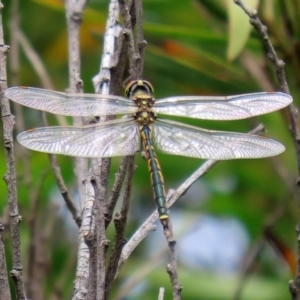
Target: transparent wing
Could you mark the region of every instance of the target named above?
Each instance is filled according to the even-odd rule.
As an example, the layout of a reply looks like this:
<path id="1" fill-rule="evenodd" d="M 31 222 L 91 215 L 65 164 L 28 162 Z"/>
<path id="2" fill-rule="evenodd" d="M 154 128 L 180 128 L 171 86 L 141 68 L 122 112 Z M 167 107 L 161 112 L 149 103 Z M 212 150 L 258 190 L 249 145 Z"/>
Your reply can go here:
<path id="1" fill-rule="evenodd" d="M 62 93 L 48 90 L 29 87 L 11 87 L 4 92 L 6 96 L 13 101 L 25 106 L 36 109 L 49 112 L 55 114 L 70 116 L 81 116 L 85 117 L 92 116 L 102 116 L 118 114 L 123 114 L 134 113 L 137 109 L 132 100 L 118 96 L 94 94 L 74 94 Z"/>
<path id="2" fill-rule="evenodd" d="M 193 118 L 216 120 L 234 120 L 247 118 L 258 115 L 264 114 L 278 110 L 290 104 L 293 100 L 291 96 L 287 94 L 279 92 L 264 92 L 260 93 L 256 93 L 224 97 L 202 96 L 185 96 L 171 97 L 158 100 L 155 103 L 154 111 L 157 113 L 169 115 L 183 116 Z"/>
<path id="3" fill-rule="evenodd" d="M 140 142 L 140 136 L 138 127 L 132 119 L 126 119 L 126 121 L 122 119 L 96 124 L 83 127 L 46 127 L 34 129 L 22 132 L 17 136 L 17 140 L 25 147 L 34 150 L 42 152 L 80 157 L 102 157 L 125 156 L 132 155 L 141 149 Z"/>
<path id="4" fill-rule="evenodd" d="M 232 132 L 212 131 L 199 128 L 168 120 L 159 120 L 152 126 L 153 134 L 153 142 L 157 149 L 164 153 L 206 159 L 222 160 L 244 158 L 258 158 L 274 156 L 279 154 L 285 150 L 284 146 L 277 141 L 264 137 L 256 135 L 238 133 Z"/>

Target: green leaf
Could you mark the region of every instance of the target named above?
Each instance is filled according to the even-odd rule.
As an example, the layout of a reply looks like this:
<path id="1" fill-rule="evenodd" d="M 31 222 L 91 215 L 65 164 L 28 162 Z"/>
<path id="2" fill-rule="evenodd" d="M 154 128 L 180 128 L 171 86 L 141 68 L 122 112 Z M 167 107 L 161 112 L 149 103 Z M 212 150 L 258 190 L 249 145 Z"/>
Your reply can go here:
<path id="1" fill-rule="evenodd" d="M 250 33 L 252 27 L 249 21 L 249 18 L 239 6 L 235 4 L 233 0 L 227 0 L 227 4 L 229 23 L 229 41 L 227 49 L 227 59 L 230 61 L 234 60 L 240 53 L 244 47 L 249 37 Z M 247 7 L 253 10 L 256 9 L 259 3 L 259 0 L 245 0 L 243 1 L 247 6 Z"/>

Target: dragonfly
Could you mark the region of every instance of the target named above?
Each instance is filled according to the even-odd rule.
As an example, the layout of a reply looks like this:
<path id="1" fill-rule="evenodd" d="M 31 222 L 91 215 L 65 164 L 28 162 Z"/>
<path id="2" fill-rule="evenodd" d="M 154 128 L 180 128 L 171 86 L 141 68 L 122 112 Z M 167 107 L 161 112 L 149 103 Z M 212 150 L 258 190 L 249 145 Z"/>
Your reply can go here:
<path id="1" fill-rule="evenodd" d="M 164 180 L 159 162 L 156 155 L 155 149 L 167 154 L 184 156 L 205 159 L 224 160 L 246 158 L 260 158 L 274 156 L 283 152 L 285 148 L 280 142 L 260 135 L 233 132 L 209 130 L 158 117 L 159 114 L 199 119 L 222 120 L 238 120 L 268 113 L 284 108 L 292 102 L 292 96 L 281 92 L 265 92 L 228 96 L 176 96 L 155 100 L 153 87 L 147 80 L 136 80 L 129 83 L 125 89 L 126 97 L 112 95 L 92 94 L 70 94 L 30 87 L 12 87 L 6 90 L 5 95 L 13 101 L 25 106 L 59 115 L 83 117 L 119 115 L 124 115 L 123 117 L 105 122 L 83 126 L 56 126 L 31 129 L 20 133 L 17 137 L 18 142 L 27 148 L 42 152 L 79 157 L 98 158 L 133 155 L 139 151 L 144 150 L 150 174 L 154 198 L 160 219 L 164 220 L 168 218 Z"/>

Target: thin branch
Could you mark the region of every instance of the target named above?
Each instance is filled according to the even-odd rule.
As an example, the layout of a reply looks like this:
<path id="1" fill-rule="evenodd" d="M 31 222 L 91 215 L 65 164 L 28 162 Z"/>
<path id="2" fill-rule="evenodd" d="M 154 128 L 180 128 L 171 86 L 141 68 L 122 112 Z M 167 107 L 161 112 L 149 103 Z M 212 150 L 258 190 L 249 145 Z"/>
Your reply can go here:
<path id="1" fill-rule="evenodd" d="M 6 162 L 6 173 L 4 176 L 4 180 L 7 186 L 8 192 L 8 200 L 10 215 L 10 227 L 12 242 L 12 249 L 13 269 L 10 274 L 13 278 L 18 299 L 26 299 L 23 278 L 23 269 L 21 261 L 21 256 L 20 233 L 19 226 L 22 218 L 19 214 L 18 207 L 17 194 L 16 177 L 14 157 L 13 135 L 14 117 L 11 113 L 8 99 L 3 95 L 7 87 L 6 64 L 6 58 L 9 47 L 4 42 L 4 37 L 2 23 L 2 13 L 3 5 L 0 1 L 0 79 L 1 77 L 0 86 L 0 104 L 3 127 L 3 133 L 4 147 Z"/>
<path id="2" fill-rule="evenodd" d="M 119 6 L 117 0 L 111 0 L 109 7 L 108 16 L 105 33 L 104 37 L 103 50 L 99 72 L 93 79 L 94 86 L 96 92 L 102 94 L 106 94 L 111 93 L 110 87 L 111 81 L 111 68 L 113 64 L 114 60 L 116 39 L 119 37 L 121 30 L 118 20 L 119 16 Z"/>
<path id="3" fill-rule="evenodd" d="M 176 250 L 175 245 L 176 247 L 176 243 L 175 241 L 169 243 L 169 246 L 171 254 L 171 263 L 167 265 L 167 271 L 169 275 L 172 284 L 173 290 L 173 300 L 179 300 L 181 299 L 181 295 L 182 287 L 180 283 L 179 282 L 178 278 L 177 263 Z"/>
<path id="4" fill-rule="evenodd" d="M 281 90 L 286 93 L 289 93 L 289 88 L 288 86 L 284 69 L 284 62 L 278 58 L 277 54 L 270 40 L 267 32 L 267 28 L 260 20 L 257 14 L 257 11 L 252 11 L 246 7 L 243 1 L 239 0 L 234 0 L 235 3 L 242 8 L 245 13 L 249 16 L 251 25 L 253 26 L 260 36 L 264 44 L 266 51 L 267 56 L 274 68 Z M 290 128 L 296 150 L 298 166 L 298 175 L 296 183 L 300 186 L 300 133 L 297 125 L 298 123 L 298 111 L 292 103 L 289 107 L 289 112 L 291 125 Z M 300 277 L 299 282 L 300 284 Z"/>
<path id="5" fill-rule="evenodd" d="M 89 243 L 88 238 L 94 235 L 94 228 L 92 220 L 92 212 L 95 200 L 95 194 L 94 189 L 92 185 L 90 175 L 84 183 L 86 198 L 84 209 L 83 208 L 82 222 L 79 233 L 79 241 L 78 258 L 74 288 L 72 300 L 86 299 L 88 289 L 89 271 L 89 258 L 90 256 L 88 244 Z"/>
<path id="6" fill-rule="evenodd" d="M 81 223 L 81 216 L 80 211 L 76 203 L 70 193 L 62 177 L 60 168 L 58 165 L 57 160 L 55 155 L 53 155 L 49 154 L 49 157 L 52 169 L 53 169 L 54 173 L 57 183 L 57 185 L 64 200 L 78 227 L 80 227 Z"/>
<path id="7" fill-rule="evenodd" d="M 129 63 L 129 71 L 132 78 L 133 79 L 139 79 L 138 68 L 137 70 L 138 62 L 141 58 L 138 53 L 136 53 L 134 42 L 133 30 L 132 26 L 131 17 L 129 12 L 129 8 L 126 3 L 125 0 L 119 0 L 120 9 L 124 22 L 124 26 L 123 33 L 125 37 L 127 40 L 128 45 Z"/>
<path id="8" fill-rule="evenodd" d="M 145 48 L 147 44 L 146 40 L 144 40 L 143 27 L 143 13 L 142 0 L 137 0 L 135 1 L 136 15 L 136 26 L 137 30 L 136 37 L 137 50 L 140 58 L 137 62 L 137 77 L 142 79 L 143 73 L 145 49 Z"/>
<path id="9" fill-rule="evenodd" d="M 10 300 L 11 298 L 9 285 L 8 278 L 6 262 L 5 252 L 3 235 L 4 227 L 0 218 L 0 294 L 3 299 L 5 299 Z"/>
<path id="10" fill-rule="evenodd" d="M 277 54 L 268 36 L 267 28 L 260 20 L 257 15 L 257 11 L 250 11 L 246 6 L 243 1 L 239 0 L 234 0 L 235 3 L 242 8 L 242 10 L 250 17 L 250 22 L 255 29 L 261 37 L 265 47 L 267 56 L 273 66 L 275 70 L 278 81 L 280 85 L 280 89 L 285 92 L 289 94 L 289 90 L 285 74 L 284 67 L 284 62 L 278 58 Z M 298 127 L 298 111 L 292 103 L 289 107 L 290 123 L 291 121 L 290 128 L 291 134 L 293 138 L 296 151 L 298 174 L 296 181 L 296 185 L 300 186 L 300 133 Z M 295 297 L 299 298 L 300 292 L 300 245 L 299 241 L 300 225 L 299 223 L 296 228 L 298 247 L 297 274 L 294 282 L 290 282 L 290 293 L 294 300 Z"/>
<path id="11" fill-rule="evenodd" d="M 113 284 L 117 270 L 118 264 L 123 247 L 127 241 L 124 235 L 126 226 L 130 200 L 131 196 L 132 185 L 133 177 L 135 169 L 134 160 L 134 156 L 130 156 L 132 157 L 127 157 L 128 162 L 127 165 L 127 176 L 125 184 L 125 192 L 120 213 L 116 214 L 114 218 L 115 227 L 116 229 L 115 240 L 113 245 L 112 252 L 107 270 L 107 274 L 105 287 L 106 293 L 106 299 L 108 299 L 112 284 Z"/>
<path id="12" fill-rule="evenodd" d="M 165 292 L 164 288 L 160 288 L 159 291 L 158 300 L 163 300 L 164 298 L 164 292 Z"/>
<path id="13" fill-rule="evenodd" d="M 94 294 L 93 289 L 95 289 L 97 299 L 104 299 L 105 295 L 105 280 L 106 276 L 105 271 L 105 254 L 107 249 L 108 243 L 106 239 L 105 214 L 105 207 L 106 203 L 108 179 L 111 160 L 107 158 L 97 160 L 93 158 L 92 162 L 92 170 L 95 178 L 93 182 L 96 198 L 94 211 L 96 239 L 92 241 L 91 246 L 95 251 L 91 252 L 90 263 L 96 265 L 96 274 L 90 274 L 90 276 L 95 276 L 96 280 L 93 285 L 89 285 L 89 293 Z M 109 7 L 108 20 L 107 20 L 102 59 L 99 72 L 94 78 L 93 81 L 96 92 L 102 94 L 110 94 L 110 79 L 111 81 L 110 69 L 115 51 L 115 41 L 118 36 L 120 31 L 120 27 L 118 23 L 119 11 L 118 2 L 115 0 L 111 0 Z M 101 121 L 103 121 L 110 118 L 101 118 Z M 90 270 L 93 271 L 93 267 L 90 265 Z"/>
<path id="14" fill-rule="evenodd" d="M 110 159 L 92 159 L 91 163 L 92 163 L 93 180 L 92 181 L 95 192 L 95 198 L 93 214 L 91 217 L 90 222 L 94 224 L 94 230 L 90 231 L 85 237 L 86 238 L 79 241 L 79 248 L 78 257 L 81 258 L 81 250 L 85 252 L 86 250 L 85 245 L 80 244 L 85 243 L 88 245 L 89 251 L 86 256 L 85 261 L 89 268 L 89 276 L 83 280 L 88 280 L 87 289 L 87 299 L 104 299 L 105 285 L 105 255 L 108 244 L 105 234 L 105 209 L 105 202 L 107 194 L 107 188 L 110 165 Z M 120 31 L 120 27 L 118 23 L 118 2 L 115 0 L 111 0 L 109 7 L 109 16 L 107 21 L 104 42 L 104 46 L 100 69 L 98 74 L 93 79 L 96 92 L 102 94 L 108 94 L 110 91 L 110 69 L 113 61 L 113 57 L 115 50 L 115 40 L 118 36 Z M 80 274 L 80 265 L 78 261 L 77 274 Z M 75 287 L 79 285 L 76 281 Z M 79 6 L 76 6 L 77 11 Z M 88 258 L 88 264 L 86 261 Z"/>
<path id="15" fill-rule="evenodd" d="M 78 258 L 85 255 L 80 253 L 82 249 L 85 253 L 85 247 L 88 247 L 87 257 L 85 259 L 86 266 L 83 265 L 84 269 L 88 269 L 88 273 L 87 278 L 81 278 L 81 273 L 80 264 L 79 260 L 78 260 L 76 274 L 80 274 L 76 279 L 74 287 L 75 289 L 74 294 L 77 293 L 76 286 L 79 286 L 78 280 L 81 280 L 80 284 L 87 287 L 87 291 L 82 291 L 87 293 L 86 299 L 91 300 L 96 299 L 96 288 L 97 280 L 96 276 L 97 270 L 96 259 L 97 255 L 96 250 L 96 231 L 95 219 L 93 215 L 94 211 L 95 203 L 95 190 L 93 186 L 92 181 L 94 180 L 93 176 L 89 176 L 85 182 L 87 199 L 86 205 L 90 206 L 90 212 L 88 207 L 87 209 L 86 216 L 83 217 L 84 221 L 81 225 L 85 227 L 84 236 L 84 241 L 79 240 Z M 90 205 L 87 203 L 91 201 Z M 82 298 L 74 299 L 78 300 Z"/>
<path id="16" fill-rule="evenodd" d="M 105 256 L 108 244 L 106 237 L 105 226 L 105 216 L 104 212 L 105 202 L 107 194 L 107 187 L 109 175 L 110 163 L 110 159 L 99 159 L 99 166 L 97 166 L 97 169 L 93 168 L 93 173 L 95 177 L 93 183 L 95 191 L 95 198 L 94 215 L 95 219 L 96 245 L 96 256 L 94 257 L 91 256 L 90 263 L 96 263 L 96 299 L 105 299 Z M 100 173 L 96 173 L 99 168 Z"/>
<path id="17" fill-rule="evenodd" d="M 119 197 L 123 181 L 124 181 L 126 173 L 128 162 L 128 161 L 127 157 L 123 157 L 118 172 L 116 175 L 114 185 L 111 191 L 111 194 L 106 204 L 106 210 L 105 214 L 106 224 L 106 228 L 107 228 L 111 221 L 116 204 Z"/>
<path id="18" fill-rule="evenodd" d="M 82 16 L 84 8 L 88 1 L 66 0 L 65 2 L 68 37 L 68 52 L 69 82 L 69 86 L 68 90 L 72 92 L 77 92 L 77 80 L 80 76 L 74 76 L 74 70 L 80 74 L 80 57 L 79 36 L 79 32 L 82 21 Z M 83 158 L 75 158 L 74 161 L 75 166 L 74 170 L 76 175 L 78 194 L 79 192 L 79 201 L 82 207 L 84 204 L 84 198 L 85 198 L 83 182 L 85 179 L 88 172 L 87 159 Z M 78 117 L 73 117 L 73 125 L 78 126 L 82 126 L 83 122 L 82 118 Z"/>

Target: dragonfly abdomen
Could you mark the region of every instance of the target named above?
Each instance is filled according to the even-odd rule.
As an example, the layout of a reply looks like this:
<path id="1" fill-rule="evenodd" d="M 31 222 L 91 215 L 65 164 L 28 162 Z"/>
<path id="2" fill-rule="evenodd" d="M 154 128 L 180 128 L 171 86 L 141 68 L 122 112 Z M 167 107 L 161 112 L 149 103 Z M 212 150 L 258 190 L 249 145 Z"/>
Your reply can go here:
<path id="1" fill-rule="evenodd" d="M 168 215 L 166 205 L 166 198 L 165 194 L 164 181 L 160 165 L 157 158 L 156 154 L 152 145 L 150 135 L 150 129 L 148 125 L 144 125 L 140 127 L 141 137 L 143 144 L 146 157 L 151 180 L 154 197 L 154 199 L 158 208 L 159 218 L 164 219 L 168 218 Z"/>

